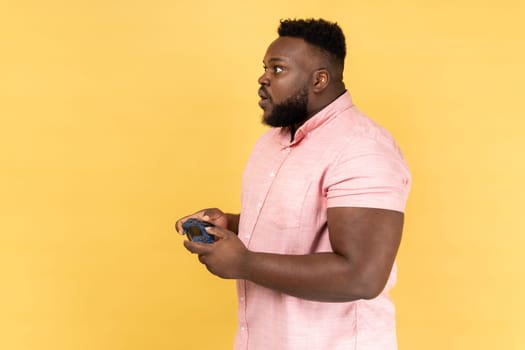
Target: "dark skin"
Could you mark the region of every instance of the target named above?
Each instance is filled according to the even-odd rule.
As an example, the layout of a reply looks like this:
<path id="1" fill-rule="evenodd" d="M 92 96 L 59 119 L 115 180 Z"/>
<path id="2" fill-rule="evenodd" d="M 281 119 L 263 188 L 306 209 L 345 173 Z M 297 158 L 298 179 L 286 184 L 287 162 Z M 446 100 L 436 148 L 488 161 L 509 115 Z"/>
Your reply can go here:
<path id="1" fill-rule="evenodd" d="M 338 97 L 346 90 L 341 78 L 341 68 L 319 49 L 307 43 L 302 39 L 287 37 L 280 37 L 270 45 L 263 61 L 265 70 L 264 74 L 258 79 L 259 84 L 263 87 L 266 92 L 259 103 L 264 112 L 263 119 L 271 113 L 273 105 L 282 102 L 295 93 L 299 87 L 305 86 L 308 90 L 309 102 L 307 108 L 308 118 L 320 111 Z"/>
<path id="2" fill-rule="evenodd" d="M 382 292 L 390 274 L 401 239 L 404 217 L 403 213 L 385 209 L 347 207 L 327 208 L 328 231 L 333 252 L 316 253 L 305 255 L 289 255 L 255 252 L 248 250 L 237 236 L 240 214 L 227 214 L 215 208 L 205 209 L 177 221 L 176 226 L 178 232 L 182 233 L 182 223 L 190 217 L 199 218 L 213 223 L 217 226 L 207 230 L 217 238 L 216 243 L 208 244 L 187 241 L 183 244 L 190 252 L 198 255 L 200 260 L 211 273 L 223 278 L 248 280 L 265 287 L 304 299 L 327 302 L 341 302 L 374 298 Z M 308 115 L 312 116 L 346 91 L 340 78 L 341 69 L 318 49 L 297 38 L 281 37 L 271 44 L 264 58 L 265 72 L 258 80 L 265 89 L 265 95 L 260 104 L 266 117 L 271 111 L 272 105 L 280 102 L 296 92 L 298 86 L 306 86 L 309 95 Z"/>

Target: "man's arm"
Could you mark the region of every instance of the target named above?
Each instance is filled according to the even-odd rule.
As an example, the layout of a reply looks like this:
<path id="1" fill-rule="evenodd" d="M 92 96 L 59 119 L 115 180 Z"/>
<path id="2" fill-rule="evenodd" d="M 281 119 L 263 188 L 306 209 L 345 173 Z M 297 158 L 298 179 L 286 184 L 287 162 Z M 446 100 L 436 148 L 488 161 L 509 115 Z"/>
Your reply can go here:
<path id="1" fill-rule="evenodd" d="M 333 252 L 304 255 L 286 255 L 252 252 L 247 250 L 237 237 L 230 232 L 213 227 L 209 231 L 220 239 L 213 244 L 202 244 L 185 241 L 185 245 L 188 250 L 199 255 L 199 259 L 213 273 L 224 278 L 246 279 L 263 286 L 297 297 L 312 300 L 330 302 L 340 302 L 374 298 L 383 290 L 392 268 L 401 238 L 404 215 L 400 212 L 380 209 L 344 207 L 328 209 L 328 229 Z"/>

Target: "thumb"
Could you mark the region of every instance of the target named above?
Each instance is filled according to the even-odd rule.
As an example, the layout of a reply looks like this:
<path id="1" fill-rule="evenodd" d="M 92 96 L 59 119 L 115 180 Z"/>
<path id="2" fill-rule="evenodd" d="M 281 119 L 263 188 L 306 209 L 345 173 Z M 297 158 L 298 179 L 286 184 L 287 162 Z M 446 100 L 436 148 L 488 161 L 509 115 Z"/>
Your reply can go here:
<path id="1" fill-rule="evenodd" d="M 218 239 L 222 239 L 227 238 L 229 233 L 230 233 L 228 230 L 217 227 L 218 226 L 215 226 L 211 227 L 207 227 L 205 231 L 214 236 Z"/>

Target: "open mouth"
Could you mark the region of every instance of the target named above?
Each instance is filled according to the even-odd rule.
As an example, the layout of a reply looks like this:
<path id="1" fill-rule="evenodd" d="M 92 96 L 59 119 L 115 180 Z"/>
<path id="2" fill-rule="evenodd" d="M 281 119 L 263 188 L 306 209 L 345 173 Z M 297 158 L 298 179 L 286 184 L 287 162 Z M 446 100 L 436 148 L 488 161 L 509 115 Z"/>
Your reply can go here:
<path id="1" fill-rule="evenodd" d="M 270 103 L 270 99 L 268 93 L 262 88 L 261 87 L 258 91 L 258 94 L 260 98 L 259 105 L 261 108 L 265 109 L 268 105 Z"/>

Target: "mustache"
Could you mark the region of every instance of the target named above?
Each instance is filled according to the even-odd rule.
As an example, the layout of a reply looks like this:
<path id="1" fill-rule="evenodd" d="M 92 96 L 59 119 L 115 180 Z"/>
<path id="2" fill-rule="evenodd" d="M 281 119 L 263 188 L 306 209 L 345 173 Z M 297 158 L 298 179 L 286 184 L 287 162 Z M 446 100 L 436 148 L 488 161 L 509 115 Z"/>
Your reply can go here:
<path id="1" fill-rule="evenodd" d="M 258 91 L 258 93 L 259 97 L 269 99 L 270 101 L 272 100 L 270 95 L 268 91 L 266 90 L 265 86 L 263 86 L 261 85 Z"/>

